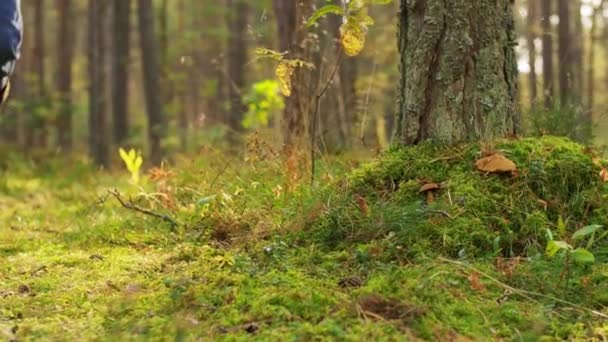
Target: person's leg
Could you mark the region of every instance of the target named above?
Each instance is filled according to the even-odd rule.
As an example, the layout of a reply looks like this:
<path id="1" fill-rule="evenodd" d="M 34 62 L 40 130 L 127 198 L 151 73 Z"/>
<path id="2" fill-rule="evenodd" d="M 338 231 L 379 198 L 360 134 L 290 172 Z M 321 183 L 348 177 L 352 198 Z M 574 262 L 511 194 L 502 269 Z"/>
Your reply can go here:
<path id="1" fill-rule="evenodd" d="M 20 56 L 21 45 L 23 36 L 23 23 L 20 8 L 20 0 L 0 0 L 0 103 L 4 103 L 8 97 L 10 90 L 10 83 L 9 78 L 15 67 L 16 62 Z"/>
<path id="2" fill-rule="evenodd" d="M 7 77 L 3 77 L 0 81 L 0 105 L 2 105 L 5 103 L 9 96 L 11 87 L 9 78 Z"/>

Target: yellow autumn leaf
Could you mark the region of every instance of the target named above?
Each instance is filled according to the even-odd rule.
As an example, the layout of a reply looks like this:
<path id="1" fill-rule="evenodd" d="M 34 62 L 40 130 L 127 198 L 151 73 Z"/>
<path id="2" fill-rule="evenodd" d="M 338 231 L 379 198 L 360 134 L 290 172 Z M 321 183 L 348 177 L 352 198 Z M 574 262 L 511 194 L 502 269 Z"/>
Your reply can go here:
<path id="1" fill-rule="evenodd" d="M 344 49 L 345 53 L 349 56 L 353 57 L 359 55 L 363 49 L 365 45 L 366 34 L 365 33 L 361 26 L 351 23 L 345 23 L 340 27 L 341 37 L 341 43 Z"/>
<path id="2" fill-rule="evenodd" d="M 278 66 L 275 72 L 277 77 L 280 82 L 280 88 L 283 95 L 287 97 L 291 96 L 292 88 L 292 77 L 294 73 L 295 69 L 292 65 L 284 61 L 281 61 Z"/>

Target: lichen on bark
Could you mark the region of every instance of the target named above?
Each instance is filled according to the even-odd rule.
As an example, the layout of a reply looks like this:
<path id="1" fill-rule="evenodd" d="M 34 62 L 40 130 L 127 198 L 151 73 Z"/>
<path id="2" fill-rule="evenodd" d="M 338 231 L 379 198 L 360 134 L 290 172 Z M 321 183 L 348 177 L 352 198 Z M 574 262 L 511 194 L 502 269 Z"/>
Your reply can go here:
<path id="1" fill-rule="evenodd" d="M 451 143 L 492 138 L 509 134 L 516 134 L 519 128 L 519 116 L 517 102 L 517 69 L 514 49 L 515 39 L 512 0 L 401 0 L 398 43 L 401 55 L 400 64 L 401 81 L 396 122 L 396 141 L 405 144 L 414 144 L 429 140 Z"/>

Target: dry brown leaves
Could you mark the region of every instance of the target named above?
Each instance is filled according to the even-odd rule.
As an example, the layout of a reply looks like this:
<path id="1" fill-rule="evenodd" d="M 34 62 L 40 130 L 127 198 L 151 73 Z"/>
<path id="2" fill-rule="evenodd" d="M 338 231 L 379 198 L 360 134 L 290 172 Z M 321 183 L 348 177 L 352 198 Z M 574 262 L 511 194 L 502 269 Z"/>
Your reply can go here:
<path id="1" fill-rule="evenodd" d="M 471 287 L 472 290 L 476 292 L 482 292 L 486 290 L 485 286 L 481 281 L 478 273 L 476 272 L 472 272 L 474 273 L 470 273 L 468 279 L 470 283 Z"/>
<path id="2" fill-rule="evenodd" d="M 502 275 L 508 278 L 511 278 L 514 274 L 516 270 L 516 269 L 521 263 L 522 259 L 519 257 L 508 259 L 504 259 L 506 258 L 499 257 L 496 261 L 496 267 L 498 271 L 502 273 Z"/>
<path id="3" fill-rule="evenodd" d="M 364 216 L 369 216 L 370 212 L 370 209 L 365 198 L 358 194 L 357 194 L 355 198 L 357 205 L 362 214 L 366 215 Z"/>

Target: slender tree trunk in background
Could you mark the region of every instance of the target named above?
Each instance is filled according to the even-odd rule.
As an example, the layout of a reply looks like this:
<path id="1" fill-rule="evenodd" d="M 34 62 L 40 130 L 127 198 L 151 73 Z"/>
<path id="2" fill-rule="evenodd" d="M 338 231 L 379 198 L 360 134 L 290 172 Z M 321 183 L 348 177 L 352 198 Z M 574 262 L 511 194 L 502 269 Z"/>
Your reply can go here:
<path id="1" fill-rule="evenodd" d="M 602 39 L 598 35 L 598 16 L 600 15 L 604 1 L 600 5 L 594 9 L 591 19 L 590 37 L 589 44 L 587 78 L 587 94 L 586 105 L 587 109 L 585 118 L 588 123 L 593 123 L 594 110 L 595 104 L 595 74 L 596 52 L 596 42 Z"/>
<path id="2" fill-rule="evenodd" d="M 160 53 L 159 57 L 160 69 L 160 82 L 159 82 L 163 98 L 161 102 L 166 106 L 172 106 L 174 99 L 175 91 L 174 87 L 175 83 L 170 74 L 171 67 L 172 69 L 170 52 L 173 48 L 171 45 L 176 39 L 169 39 L 169 32 L 170 18 L 169 14 L 170 8 L 169 4 L 175 1 L 162 0 L 158 9 L 159 34 L 158 36 Z M 184 0 L 180 0 L 182 3 Z"/>
<path id="3" fill-rule="evenodd" d="M 208 44 L 208 37 L 202 35 L 192 42 L 189 50 L 187 50 L 189 54 L 187 85 L 188 90 L 187 94 L 189 106 L 188 110 L 190 113 L 191 124 L 195 127 L 201 128 L 206 121 L 205 116 L 208 115 L 202 111 L 203 104 L 201 90 L 203 82 L 199 76 L 200 71 L 204 68 L 202 59 L 202 48 Z M 207 24 L 204 20 L 203 10 L 208 3 L 197 0 L 191 0 L 189 9 L 196 8 L 197 10 L 190 14 L 189 30 L 195 31 Z M 222 51 L 222 45 L 214 46 L 213 50 L 220 54 L 217 50 Z M 224 77 L 223 68 L 221 76 Z M 216 5 L 221 7 L 221 4 Z M 222 17 L 222 24 L 224 18 Z"/>
<path id="4" fill-rule="evenodd" d="M 33 146 L 34 139 L 33 137 L 34 133 L 35 111 L 36 102 L 30 100 L 36 97 L 36 92 L 31 85 L 29 74 L 33 73 L 34 67 L 35 47 L 33 35 L 33 30 L 24 30 L 21 59 L 16 66 L 16 78 L 13 76 L 12 85 L 14 86 L 11 92 L 14 100 L 18 100 L 22 104 L 21 108 L 15 108 L 15 112 L 17 116 L 17 138 L 19 146 L 23 152 L 28 153 Z M 26 14 L 23 18 L 24 27 L 34 27 L 34 16 Z M 22 7 L 23 13 L 33 13 L 33 6 L 32 2 L 22 2 Z M 16 102 L 12 100 L 9 105 Z"/>
<path id="5" fill-rule="evenodd" d="M 584 69 L 584 45 L 585 37 L 581 12 L 582 0 L 573 0 L 571 8 L 574 21 L 573 29 L 571 37 L 572 59 L 572 83 L 573 99 L 578 103 L 582 102 L 585 84 L 584 83 L 584 78 L 585 74 Z"/>
<path id="6" fill-rule="evenodd" d="M 512 0 L 489 0 L 471 1 L 467 0 L 412 2 L 401 0 L 399 43 L 401 77 L 398 116 L 400 124 L 399 141 L 404 144 L 416 144 L 430 139 L 451 144 L 459 142 L 493 138 L 499 136 L 518 133 L 520 123 L 517 102 L 517 66 L 515 52 L 513 48 L 515 40 Z"/>
<path id="7" fill-rule="evenodd" d="M 558 14 L 560 19 L 558 29 L 559 50 L 558 54 L 559 58 L 559 75 L 560 95 L 561 105 L 563 106 L 569 103 L 573 100 L 573 66 L 572 41 L 571 30 L 570 9 L 569 2 L 572 0 L 558 0 Z"/>
<path id="8" fill-rule="evenodd" d="M 326 95 L 321 102 L 322 113 L 319 119 L 318 130 L 320 137 L 319 141 L 320 145 L 319 148 L 326 153 L 331 153 L 341 151 L 350 137 L 347 133 L 349 128 L 346 119 L 346 110 L 344 100 L 341 92 L 342 88 L 339 75 L 337 74 L 332 85 L 328 90 Z M 319 29 L 324 32 L 320 36 L 320 47 L 327 51 L 324 55 L 323 64 L 325 70 L 329 69 L 338 62 L 340 50 L 339 37 L 339 28 L 342 23 L 342 16 L 330 16 L 328 20 L 320 22 L 318 25 Z M 341 6 L 341 0 L 335 0 L 334 4 Z"/>
<path id="9" fill-rule="evenodd" d="M 47 107 L 48 93 L 46 83 L 46 74 L 45 61 L 46 57 L 45 40 L 45 25 L 46 13 L 44 6 L 44 0 L 34 0 L 34 16 L 35 20 L 34 29 L 35 50 L 34 69 L 37 84 L 36 85 L 37 92 L 36 93 L 38 106 L 34 126 L 34 138 L 33 145 L 44 149 L 47 144 L 47 118 L 43 116 L 46 114 L 44 108 Z"/>
<path id="10" fill-rule="evenodd" d="M 159 165 L 162 161 L 164 154 L 162 143 L 167 131 L 167 123 L 166 118 L 163 112 L 162 98 L 160 86 L 160 65 L 158 53 L 159 48 L 155 34 L 154 23 L 154 14 L 151 0 L 138 0 L 138 11 L 140 38 L 143 72 L 146 108 L 148 119 L 148 135 L 150 147 L 150 156 L 151 162 L 155 165 Z"/>
<path id="11" fill-rule="evenodd" d="M 527 36 L 527 45 L 529 53 L 529 58 L 528 62 L 530 66 L 529 82 L 531 106 L 533 107 L 537 105 L 538 97 L 538 85 L 536 65 L 537 57 L 536 45 L 535 42 L 538 36 L 539 29 L 538 14 L 538 0 L 528 0 Z"/>
<path id="12" fill-rule="evenodd" d="M 229 85 L 228 86 L 229 112 L 228 123 L 233 132 L 240 132 L 242 127 L 241 123 L 246 111 L 246 107 L 243 102 L 243 93 L 245 86 L 245 66 L 247 62 L 247 41 L 246 36 L 249 7 L 247 0 L 227 0 L 227 16 L 228 26 L 230 29 L 228 47 L 228 63 L 227 68 Z"/>
<path id="13" fill-rule="evenodd" d="M 128 84 L 129 78 L 130 51 L 131 41 L 131 0 L 113 0 L 113 33 L 112 68 L 112 82 L 113 130 L 114 142 L 120 146 L 126 144 L 129 136 L 129 117 L 128 108 L 129 88 Z"/>
<path id="14" fill-rule="evenodd" d="M 159 10 L 160 42 L 159 46 L 160 50 L 160 62 L 163 67 L 168 67 L 169 53 L 169 13 L 168 0 L 162 0 Z"/>
<path id="15" fill-rule="evenodd" d="M 358 65 L 358 59 L 349 57 L 342 55 L 340 66 L 335 82 L 338 86 L 338 94 L 339 110 L 334 115 L 338 114 L 338 128 L 340 132 L 341 144 L 340 149 L 348 149 L 352 143 L 351 138 L 353 137 L 351 130 L 355 123 L 357 115 L 357 97 L 355 85 L 357 77 Z M 342 54 L 341 50 L 340 35 L 340 27 L 343 22 L 342 16 L 332 16 L 330 20 L 331 32 L 335 41 L 335 47 L 338 54 Z M 343 0 L 334 0 L 334 5 L 343 6 Z"/>
<path id="16" fill-rule="evenodd" d="M 74 37 L 72 0 L 57 0 L 59 15 L 59 30 L 57 38 L 57 50 L 58 66 L 57 89 L 59 97 L 59 110 L 57 124 L 57 133 L 59 146 L 62 150 L 67 152 L 71 151 L 73 142 L 72 103 L 72 66 L 74 58 Z"/>
<path id="17" fill-rule="evenodd" d="M 294 51 L 290 51 L 296 35 L 296 30 L 298 25 L 297 8 L 296 1 L 273 0 L 273 7 L 277 23 L 278 45 L 279 51 L 282 53 L 286 53 L 290 56 L 293 56 Z M 293 110 L 293 101 L 286 97 L 286 107 L 283 112 L 282 125 L 281 129 L 283 137 L 284 151 L 285 155 L 289 157 L 292 153 L 292 141 L 293 137 L 288 133 L 286 128 L 288 120 Z"/>
<path id="18" fill-rule="evenodd" d="M 188 147 L 189 120 L 188 115 L 187 78 L 189 77 L 185 60 L 179 62 L 178 71 L 180 75 L 183 79 L 176 87 L 178 119 L 180 146 L 182 151 L 186 151 Z M 187 22 L 186 17 L 187 10 L 186 9 L 186 1 L 179 1 L 177 8 L 177 29 L 179 33 L 187 32 L 186 25 Z M 184 47 L 184 51 L 188 49 Z"/>
<path id="19" fill-rule="evenodd" d="M 88 57 L 89 87 L 89 146 L 91 157 L 98 166 L 110 167 L 109 144 L 107 130 L 107 109 L 108 99 L 106 85 L 106 75 L 105 71 L 107 44 L 105 35 L 107 27 L 105 18 L 106 19 L 108 12 L 108 2 L 96 0 L 89 0 L 88 17 Z"/>
<path id="20" fill-rule="evenodd" d="M 551 18 L 553 11 L 553 0 L 541 0 L 542 13 L 542 17 L 541 19 L 543 32 L 542 41 L 543 76 L 543 91 L 545 107 L 548 108 L 552 108 L 555 94 L 554 65 L 553 31 L 551 22 Z"/>
<path id="21" fill-rule="evenodd" d="M 310 88 L 316 88 L 316 84 L 310 83 L 309 71 L 299 67 L 292 78 L 292 91 L 291 96 L 286 98 L 286 102 L 282 126 L 284 150 L 288 156 L 301 149 L 306 148 L 309 116 L 312 103 Z M 279 50 L 283 52 L 288 52 L 287 57 L 300 59 L 307 61 L 310 50 L 306 40 L 308 31 L 304 29 L 305 21 L 313 11 L 313 0 L 292 1 L 274 0 L 274 10 L 277 17 Z"/>
<path id="22" fill-rule="evenodd" d="M 290 49 L 294 39 L 297 26 L 296 1 L 273 0 L 273 7 L 277 22 L 278 44 L 280 52 L 288 52 Z"/>
<path id="23" fill-rule="evenodd" d="M 198 70 L 208 70 L 209 74 L 208 79 L 214 81 L 216 92 L 209 103 L 207 100 L 209 110 L 205 115 L 205 120 L 196 120 L 208 124 L 212 124 L 221 122 L 226 123 L 229 117 L 230 101 L 228 95 L 228 86 L 230 83 L 227 76 L 228 74 L 226 60 L 229 48 L 230 33 L 220 35 L 209 35 L 203 36 L 200 44 L 197 45 L 203 46 L 210 42 L 208 47 L 213 47 L 205 49 L 199 48 L 196 51 Z M 215 1 L 217 7 L 221 4 L 221 10 L 217 11 L 217 15 L 210 17 L 208 13 L 206 17 L 202 14 L 206 13 L 207 4 L 202 4 L 200 14 L 193 24 L 194 28 L 204 24 L 202 23 L 212 21 L 214 26 L 229 26 L 228 15 L 226 12 L 230 10 L 227 0 Z M 198 117 L 201 111 L 196 111 Z M 200 92 L 196 94 L 200 99 Z M 202 86 L 199 80 L 199 88 Z"/>

